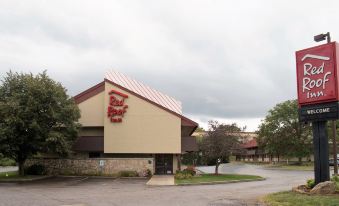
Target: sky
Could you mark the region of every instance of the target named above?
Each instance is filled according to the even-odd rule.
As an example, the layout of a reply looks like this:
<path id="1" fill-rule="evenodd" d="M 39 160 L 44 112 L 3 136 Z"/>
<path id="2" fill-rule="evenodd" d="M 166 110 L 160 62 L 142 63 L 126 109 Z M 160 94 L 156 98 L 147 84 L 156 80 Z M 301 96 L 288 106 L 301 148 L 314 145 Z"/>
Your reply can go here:
<path id="1" fill-rule="evenodd" d="M 208 120 L 216 120 L 227 124 L 235 122 L 241 127 L 247 126 L 246 131 L 255 131 L 270 108 L 283 101 L 296 98 L 297 91 L 296 84 L 295 51 L 321 44 L 313 41 L 313 36 L 320 33 L 331 32 L 332 41 L 339 40 L 339 1 L 323 1 L 303 0 L 296 1 L 280 0 L 240 0 L 236 1 L 220 0 L 202 0 L 135 1 L 131 0 L 125 1 L 87 1 L 83 0 L 33 1 L 0 0 L 0 80 L 10 70 L 20 72 L 31 72 L 36 74 L 45 70 L 50 77 L 63 84 L 68 90 L 69 95 L 75 95 L 102 81 L 106 72 L 113 69 L 129 76 L 181 101 L 183 106 L 183 113 L 206 129 Z"/>

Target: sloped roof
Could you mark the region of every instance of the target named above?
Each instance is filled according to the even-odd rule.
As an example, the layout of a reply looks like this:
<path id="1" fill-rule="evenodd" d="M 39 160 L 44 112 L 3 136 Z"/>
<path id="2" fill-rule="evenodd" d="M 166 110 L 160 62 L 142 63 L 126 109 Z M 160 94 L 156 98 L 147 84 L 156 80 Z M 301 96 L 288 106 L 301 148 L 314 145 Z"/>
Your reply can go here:
<path id="1" fill-rule="evenodd" d="M 148 100 L 153 102 L 167 109 L 180 115 L 182 115 L 182 109 L 181 102 L 171 97 L 145 85 L 119 72 L 115 71 L 111 71 L 106 73 L 105 78 L 106 79 L 141 96 Z"/>
<path id="2" fill-rule="evenodd" d="M 75 103 L 79 104 L 84 101 L 101 92 L 105 90 L 105 82 L 115 85 L 121 89 L 131 93 L 163 109 L 181 118 L 181 125 L 185 127 L 192 127 L 190 135 L 195 131 L 199 124 L 182 115 L 181 102 L 176 100 L 173 98 L 160 92 L 145 85 L 135 80 L 120 73 L 115 71 L 111 71 L 106 74 L 104 81 L 82 92 L 74 97 Z"/>
<path id="3" fill-rule="evenodd" d="M 256 139 L 253 139 L 241 145 L 241 147 L 245 149 L 249 148 L 253 148 L 258 146 Z"/>

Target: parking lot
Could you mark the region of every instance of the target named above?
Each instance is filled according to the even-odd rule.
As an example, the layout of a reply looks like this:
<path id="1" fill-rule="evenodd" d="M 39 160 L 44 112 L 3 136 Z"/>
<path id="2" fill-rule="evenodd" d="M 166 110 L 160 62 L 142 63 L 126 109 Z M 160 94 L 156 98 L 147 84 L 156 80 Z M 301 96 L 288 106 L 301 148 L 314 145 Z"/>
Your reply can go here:
<path id="1" fill-rule="evenodd" d="M 79 206 L 132 205 L 193 205 L 197 206 L 214 205 L 257 205 L 257 199 L 262 196 L 268 193 L 291 189 L 291 187 L 305 182 L 307 178 L 312 178 L 314 172 L 303 171 L 266 170 L 260 166 L 248 165 L 227 164 L 221 166 L 220 171 L 226 173 L 251 174 L 260 175 L 268 179 L 264 181 L 213 185 L 181 186 L 146 186 L 147 179 L 121 179 L 99 178 L 77 177 L 54 177 L 49 179 L 28 183 L 0 183 L 0 205 L 12 206 L 29 205 L 39 206 L 46 205 L 56 206 L 67 205 Z M 201 170 L 208 171 L 213 169 L 213 167 L 202 167 Z"/>

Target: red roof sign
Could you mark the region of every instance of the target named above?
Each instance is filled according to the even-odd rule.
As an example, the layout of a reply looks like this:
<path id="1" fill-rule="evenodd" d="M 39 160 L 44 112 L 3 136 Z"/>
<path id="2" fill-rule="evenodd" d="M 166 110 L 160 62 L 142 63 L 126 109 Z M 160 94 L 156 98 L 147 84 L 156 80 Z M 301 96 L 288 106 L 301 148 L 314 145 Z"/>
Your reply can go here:
<path id="1" fill-rule="evenodd" d="M 115 123 L 119 123 L 122 122 L 122 119 L 127 110 L 128 106 L 128 105 L 125 104 L 125 99 L 128 98 L 128 95 L 127 95 L 115 90 L 111 90 L 109 93 L 109 104 L 107 110 L 107 115 L 111 122 Z"/>
<path id="2" fill-rule="evenodd" d="M 336 49 L 338 44 L 335 42 L 314 47 L 302 50 L 296 52 L 297 75 L 298 95 L 298 100 L 299 106 L 327 102 L 332 102 L 338 100 L 338 91 L 337 84 L 338 86 L 337 73 L 337 66 L 336 64 L 337 60 Z"/>

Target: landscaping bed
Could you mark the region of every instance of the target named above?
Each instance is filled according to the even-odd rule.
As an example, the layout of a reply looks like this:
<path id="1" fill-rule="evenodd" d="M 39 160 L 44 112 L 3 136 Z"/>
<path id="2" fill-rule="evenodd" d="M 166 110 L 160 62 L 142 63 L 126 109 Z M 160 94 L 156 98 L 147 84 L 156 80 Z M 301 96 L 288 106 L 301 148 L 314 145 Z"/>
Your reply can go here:
<path id="1" fill-rule="evenodd" d="M 221 174 L 217 175 L 213 174 L 202 174 L 200 175 L 193 176 L 189 178 L 181 179 L 176 178 L 175 180 L 175 184 L 180 185 L 184 185 L 203 184 L 210 184 L 227 183 L 247 181 L 263 180 L 265 179 L 259 176 L 249 175 L 228 174 Z"/>
<path id="2" fill-rule="evenodd" d="M 146 169 L 144 173 L 139 173 L 135 171 L 120 171 L 119 173 L 115 174 L 96 174 L 98 173 L 90 174 L 66 174 L 50 175 L 46 174 L 46 171 L 44 167 L 40 165 L 33 165 L 25 169 L 25 175 L 23 176 L 19 176 L 18 171 L 2 172 L 0 174 L 0 182 L 24 182 L 28 181 L 39 180 L 47 178 L 54 176 L 71 177 L 77 177 L 81 176 L 85 177 L 104 178 L 108 178 L 137 179 L 145 179 L 150 177 L 151 175 L 151 171 Z"/>
<path id="3" fill-rule="evenodd" d="M 304 206 L 335 206 L 339 205 L 339 176 L 333 176 L 330 181 L 327 181 L 316 184 L 315 183 L 314 179 L 308 179 L 305 185 L 301 185 L 292 188 L 292 191 L 286 192 L 282 192 L 270 194 L 264 197 L 263 201 L 270 206 L 299 206 L 297 205 Z"/>
<path id="4" fill-rule="evenodd" d="M 269 205 L 267 206 L 334 206 L 339 205 L 339 195 L 335 194 L 335 195 L 312 195 L 301 194 L 293 192 L 278 192 L 280 193 L 275 193 L 268 195 L 263 198 L 263 202 L 267 204 Z"/>

